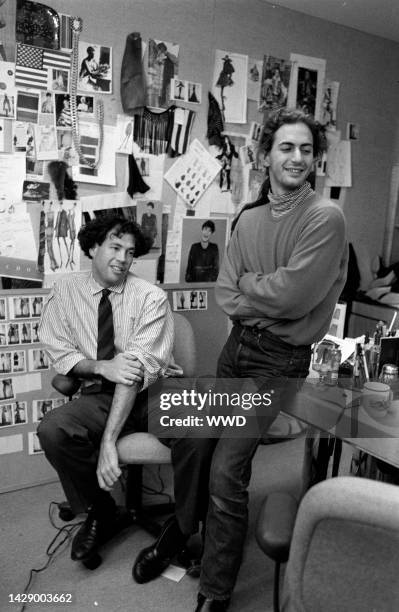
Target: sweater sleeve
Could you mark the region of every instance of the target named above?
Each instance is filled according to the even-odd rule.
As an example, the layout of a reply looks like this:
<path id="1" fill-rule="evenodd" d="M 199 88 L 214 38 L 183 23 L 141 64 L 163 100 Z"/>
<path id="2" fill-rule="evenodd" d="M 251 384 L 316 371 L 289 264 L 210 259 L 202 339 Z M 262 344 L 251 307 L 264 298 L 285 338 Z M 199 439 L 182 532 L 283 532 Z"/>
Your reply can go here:
<path id="1" fill-rule="evenodd" d="M 271 318 L 288 319 L 298 319 L 310 312 L 325 298 L 332 286 L 345 272 L 341 270 L 342 260 L 346 247 L 346 228 L 344 218 L 340 209 L 333 207 L 326 210 L 327 214 L 314 214 L 305 220 L 299 233 L 298 240 L 286 266 L 277 268 L 275 272 L 268 274 L 249 272 L 244 272 L 239 279 L 238 288 L 255 308 L 262 310 L 263 314 Z"/>
<path id="2" fill-rule="evenodd" d="M 256 308 L 248 297 L 243 294 L 238 285 L 241 276 L 244 271 L 242 262 L 243 260 L 237 234 L 237 228 L 235 228 L 223 260 L 215 288 L 215 294 L 217 302 L 227 315 L 233 319 L 263 316 L 263 311 Z"/>

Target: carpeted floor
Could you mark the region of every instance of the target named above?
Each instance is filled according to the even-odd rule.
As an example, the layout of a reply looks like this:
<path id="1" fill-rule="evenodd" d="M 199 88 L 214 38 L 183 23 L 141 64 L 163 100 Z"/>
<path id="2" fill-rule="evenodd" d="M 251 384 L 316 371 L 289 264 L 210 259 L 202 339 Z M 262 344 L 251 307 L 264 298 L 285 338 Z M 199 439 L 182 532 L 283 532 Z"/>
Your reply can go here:
<path id="1" fill-rule="evenodd" d="M 60 550 L 46 570 L 34 575 L 30 593 L 72 593 L 74 602 L 70 605 L 30 604 L 25 609 L 39 612 L 86 612 L 92 610 L 108 612 L 194 612 L 198 580 L 185 575 L 181 581 L 177 583 L 162 577 L 146 585 L 136 585 L 131 576 L 131 567 L 137 553 L 152 542 L 153 537 L 133 525 L 104 548 L 102 565 L 96 571 L 90 571 L 80 564 L 70 561 L 70 545 Z M 50 500 L 61 502 L 64 498 L 60 484 L 54 483 L 0 495 L 1 521 L 0 525 L 1 559 L 0 612 L 20 612 L 22 605 L 9 604 L 9 594 L 22 593 L 28 581 L 30 569 L 42 567 L 47 562 L 46 550 L 56 533 L 49 520 L 48 512 Z M 254 537 L 254 525 L 261 501 L 268 491 L 278 488 L 298 490 L 300 480 L 303 451 L 303 438 L 281 444 L 260 447 L 255 457 L 250 492 L 250 525 L 243 562 L 231 607 L 231 612 L 267 612 L 272 610 L 273 564 L 257 547 Z M 55 520 L 59 526 L 67 525 L 60 521 L 55 512 Z"/>

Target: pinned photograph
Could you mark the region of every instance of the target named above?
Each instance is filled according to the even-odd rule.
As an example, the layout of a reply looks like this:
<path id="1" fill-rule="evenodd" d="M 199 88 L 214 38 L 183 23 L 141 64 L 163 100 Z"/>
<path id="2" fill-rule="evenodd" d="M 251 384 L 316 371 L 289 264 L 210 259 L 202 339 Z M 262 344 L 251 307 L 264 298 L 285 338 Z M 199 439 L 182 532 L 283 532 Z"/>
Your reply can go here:
<path id="1" fill-rule="evenodd" d="M 25 180 L 23 183 L 23 194 L 22 199 L 26 201 L 35 201 L 48 200 L 50 191 L 50 183 L 46 182 L 42 182 L 33 180 Z"/>
<path id="2" fill-rule="evenodd" d="M 17 94 L 16 117 L 17 121 L 37 123 L 40 105 L 40 94 L 33 92 L 26 92 L 18 91 Z"/>
<path id="3" fill-rule="evenodd" d="M 132 154 L 133 150 L 133 138 L 134 118 L 123 115 L 117 115 L 116 136 L 116 153 L 128 154 Z"/>
<path id="4" fill-rule="evenodd" d="M 335 81 L 327 81 L 324 86 L 324 91 L 322 103 L 321 116 L 321 124 L 328 128 L 332 129 L 336 129 L 337 123 L 337 110 L 339 87 L 339 82 Z"/>
<path id="5" fill-rule="evenodd" d="M 78 91 L 97 92 L 107 94 L 112 94 L 112 47 L 79 41 L 79 64 L 78 87 Z"/>
<path id="6" fill-rule="evenodd" d="M 137 220 L 141 227 L 142 232 L 144 236 L 152 241 L 151 249 L 156 249 L 161 247 L 162 231 L 162 210 L 163 206 L 162 202 L 146 200 L 137 200 Z"/>
<path id="7" fill-rule="evenodd" d="M 0 427 L 5 427 L 14 425 L 13 424 L 13 418 L 12 413 L 11 404 L 5 404 L 0 406 Z"/>
<path id="8" fill-rule="evenodd" d="M 9 345 L 16 344 L 20 344 L 19 327 L 18 323 L 9 323 L 7 329 L 8 343 Z"/>
<path id="9" fill-rule="evenodd" d="M 195 104 L 201 104 L 202 98 L 202 87 L 201 83 L 187 81 L 187 102 Z"/>
<path id="10" fill-rule="evenodd" d="M 54 114 L 55 110 L 55 105 L 54 94 L 50 91 L 43 91 L 40 95 L 40 112 L 43 114 Z"/>
<path id="11" fill-rule="evenodd" d="M 30 180 L 41 180 L 44 174 L 44 167 L 43 160 L 39 161 L 37 157 L 36 134 L 36 130 L 33 129 L 31 133 L 30 133 L 26 142 L 26 173 Z M 50 117 L 54 118 L 54 115 L 50 115 Z"/>
<path id="12" fill-rule="evenodd" d="M 13 373 L 17 373 L 26 372 L 26 362 L 25 351 L 14 351 L 12 354 L 12 371 Z"/>
<path id="13" fill-rule="evenodd" d="M 11 378 L 3 378 L 0 382 L 0 400 L 9 399 L 14 399 L 14 394 L 13 379 Z"/>
<path id="14" fill-rule="evenodd" d="M 27 423 L 27 401 L 17 401 L 11 405 L 13 424 L 16 425 Z"/>
<path id="15" fill-rule="evenodd" d="M 18 297 L 9 298 L 9 303 L 10 319 L 30 318 L 31 314 L 30 301 L 28 296 L 21 296 L 23 297 L 18 296 Z"/>
<path id="16" fill-rule="evenodd" d="M 32 315 L 32 317 L 40 317 L 41 315 L 43 305 L 44 301 L 44 297 L 42 296 L 35 296 L 29 298 L 30 302 L 30 308 Z"/>
<path id="17" fill-rule="evenodd" d="M 0 117 L 11 119 L 15 119 L 16 109 L 16 101 L 15 96 L 10 94 L 4 93 L 0 93 Z"/>
<path id="18" fill-rule="evenodd" d="M 32 342 L 35 343 L 41 342 L 38 334 L 39 322 L 39 321 L 34 322 L 36 323 L 31 323 Z"/>
<path id="19" fill-rule="evenodd" d="M 51 411 L 53 408 L 53 403 L 52 399 L 41 399 L 37 400 L 32 400 L 32 422 L 36 423 L 41 421 L 47 412 Z"/>
<path id="20" fill-rule="evenodd" d="M 26 344 L 30 344 L 32 341 L 32 334 L 31 323 L 29 322 L 24 322 L 19 324 L 20 329 L 19 332 L 21 343 Z"/>
<path id="21" fill-rule="evenodd" d="M 36 141 L 37 145 L 36 154 L 36 158 L 39 160 L 58 160 L 58 153 L 57 138 L 55 126 L 51 125 L 37 125 L 35 129 L 36 135 Z"/>
<path id="22" fill-rule="evenodd" d="M 6 318 L 6 299 L 4 298 L 0 298 L 0 320 L 5 320 Z"/>
<path id="23" fill-rule="evenodd" d="M 49 81 L 48 86 L 52 91 L 60 93 L 62 92 L 67 93 L 69 90 L 70 74 L 69 70 L 59 69 L 49 69 Z"/>
<path id="24" fill-rule="evenodd" d="M 5 324 L 0 324 L 0 346 L 6 346 L 7 344 L 7 329 Z"/>
<path id="25" fill-rule="evenodd" d="M 12 138 L 13 150 L 15 152 L 21 152 L 26 151 L 28 154 L 28 150 L 30 147 L 35 135 L 35 125 L 31 123 L 20 121 L 16 121 L 18 122 L 13 122 L 13 134 Z"/>
<path id="26" fill-rule="evenodd" d="M 217 49 L 215 52 L 215 59 L 214 72 L 212 84 L 212 93 L 218 101 L 225 123 L 246 123 L 247 105 L 247 84 L 248 56 L 224 51 Z"/>
<path id="27" fill-rule="evenodd" d="M 201 282 L 215 282 L 217 278 L 222 258 L 225 250 L 227 237 L 227 219 L 198 219 L 190 217 L 188 218 L 183 218 L 181 256 L 180 263 L 180 282 L 194 283 Z"/>
<path id="28" fill-rule="evenodd" d="M 196 297 L 197 291 L 182 290 L 180 291 L 173 291 L 173 310 L 176 311 L 190 310 L 194 301 L 196 302 Z"/>
<path id="29" fill-rule="evenodd" d="M 265 55 L 263 63 L 262 72 L 260 92 L 260 97 L 258 110 L 274 110 L 286 106 L 292 66 L 291 61 L 274 57 L 275 56 Z"/>
<path id="30" fill-rule="evenodd" d="M 141 175 L 142 177 L 146 177 L 150 176 L 150 160 L 149 156 L 136 156 L 135 159 Z"/>
<path id="31" fill-rule="evenodd" d="M 187 81 L 183 81 L 177 78 L 171 78 L 170 95 L 170 99 L 177 101 L 187 101 Z"/>
<path id="32" fill-rule="evenodd" d="M 288 106 L 300 109 L 305 113 L 311 115 L 319 122 L 321 118 L 322 104 L 324 92 L 324 81 L 325 77 L 326 61 L 323 59 L 300 55 L 291 53 L 290 58 L 293 64 L 288 95 Z"/>
<path id="33" fill-rule="evenodd" d="M 77 235 L 81 225 L 81 207 L 80 202 L 73 200 L 62 200 L 58 202 L 50 200 L 42 200 L 41 211 L 44 215 L 45 221 L 45 238 L 44 271 L 45 275 L 58 274 L 79 269 L 80 263 L 80 249 L 76 248 Z M 32 317 L 40 317 L 44 296 L 37 296 L 36 299 L 32 299 Z"/>
<path id="34" fill-rule="evenodd" d="M 50 364 L 49 359 L 46 352 L 42 349 L 33 349 L 29 351 L 29 371 L 38 371 L 47 370 L 50 368 Z"/>
<path id="35" fill-rule="evenodd" d="M 73 145 L 73 140 L 72 133 L 70 128 L 57 128 L 57 137 L 58 155 L 58 159 L 65 162 L 68 167 L 77 166 L 79 163 L 79 156 L 75 149 Z"/>
<path id="36" fill-rule="evenodd" d="M 360 134 L 360 128 L 359 124 L 353 123 L 347 123 L 347 127 L 346 134 L 347 140 L 359 140 Z"/>
<path id="37" fill-rule="evenodd" d="M 84 95 L 76 95 L 77 113 L 87 116 L 92 115 L 94 116 L 95 108 L 94 96 Z"/>
<path id="38" fill-rule="evenodd" d="M 247 95 L 248 99 L 252 100 L 259 101 L 260 96 L 260 92 L 261 80 L 263 64 L 262 60 L 250 58 L 248 62 L 247 85 Z"/>
<path id="39" fill-rule="evenodd" d="M 12 62 L 0 61 L 0 117 L 15 119 L 16 92 L 15 89 L 15 64 Z"/>
<path id="40" fill-rule="evenodd" d="M 0 355 L 0 374 L 4 374 L 13 372 L 12 371 L 12 353 L 10 352 L 1 352 Z"/>
<path id="41" fill-rule="evenodd" d="M 240 148 L 240 157 L 243 164 L 244 165 L 249 165 L 254 166 L 256 163 L 256 151 L 254 146 L 250 144 L 251 145 L 244 145 L 244 146 Z"/>
<path id="42" fill-rule="evenodd" d="M 257 122 L 253 121 L 252 120 L 250 129 L 249 136 L 251 140 L 257 143 L 259 143 L 261 135 L 262 129 L 262 125 Z"/>
<path id="43" fill-rule="evenodd" d="M 207 308 L 207 292 L 206 290 L 198 291 L 198 308 L 201 310 L 206 310 Z"/>
<path id="44" fill-rule="evenodd" d="M 29 455 L 31 455 L 42 454 L 43 452 L 42 447 L 41 449 L 40 441 L 36 432 L 29 432 L 28 435 L 28 451 Z"/>
<path id="45" fill-rule="evenodd" d="M 70 105 L 70 98 L 69 94 L 55 94 L 56 123 L 56 127 L 72 128 L 72 121 Z"/>
<path id="46" fill-rule="evenodd" d="M 178 73 L 179 57 L 179 45 L 165 41 L 149 39 L 148 48 L 147 90 L 147 106 L 166 108 L 170 99 L 171 81 Z"/>

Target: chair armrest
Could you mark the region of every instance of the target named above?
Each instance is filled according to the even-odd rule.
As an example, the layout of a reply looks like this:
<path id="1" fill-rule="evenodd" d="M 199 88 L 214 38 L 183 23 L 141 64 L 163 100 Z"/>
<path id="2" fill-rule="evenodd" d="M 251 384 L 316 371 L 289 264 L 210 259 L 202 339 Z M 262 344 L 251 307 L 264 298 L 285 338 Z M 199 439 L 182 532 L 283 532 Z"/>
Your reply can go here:
<path id="1" fill-rule="evenodd" d="M 81 385 L 81 381 L 77 378 L 64 375 L 60 374 L 56 374 L 51 381 L 52 387 L 62 394 L 66 396 L 70 397 L 77 392 Z"/>
<path id="2" fill-rule="evenodd" d="M 288 560 L 289 550 L 298 507 L 298 502 L 294 496 L 286 492 L 273 492 L 266 497 L 263 503 L 258 516 L 256 527 L 256 539 L 258 544 L 265 554 L 277 562 L 284 563 Z"/>

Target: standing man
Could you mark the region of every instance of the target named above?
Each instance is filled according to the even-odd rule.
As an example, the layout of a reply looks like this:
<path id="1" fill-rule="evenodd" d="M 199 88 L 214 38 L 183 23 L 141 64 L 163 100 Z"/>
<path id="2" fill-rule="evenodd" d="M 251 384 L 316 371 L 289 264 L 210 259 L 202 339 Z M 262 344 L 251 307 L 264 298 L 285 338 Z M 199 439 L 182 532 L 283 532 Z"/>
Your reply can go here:
<path id="1" fill-rule="evenodd" d="M 54 366 L 60 374 L 82 380 L 81 396 L 47 413 L 38 428 L 39 439 L 47 458 L 58 473 L 67 498 L 74 513 L 88 512 L 87 517 L 72 542 L 71 559 L 83 561 L 89 559 L 103 541 L 116 532 L 117 520 L 116 504 L 109 492 L 120 476 L 116 444 L 119 437 L 133 431 L 145 431 L 147 427 L 147 387 L 161 376 L 170 374 L 169 365 L 173 341 L 173 320 L 166 294 L 159 288 L 129 273 L 133 259 L 147 252 L 148 246 L 137 224 L 113 215 L 107 215 L 88 222 L 79 232 L 78 241 L 83 251 L 92 261 L 91 271 L 66 276 L 54 285 L 43 309 L 39 333 Z M 176 515 L 166 523 L 157 542 L 145 550 L 135 565 L 135 580 L 146 582 L 160 574 L 192 533 L 197 531 L 201 501 L 207 494 L 210 455 L 206 441 L 194 440 L 184 436 L 164 442 L 171 447 L 175 487 Z"/>
<path id="2" fill-rule="evenodd" d="M 259 201 L 245 207 L 235 226 L 216 286 L 216 300 L 233 322 L 233 329 L 219 358 L 217 378 L 251 378 L 255 388 L 265 388 L 274 391 L 270 412 L 257 419 L 259 432 L 252 436 L 228 438 L 221 435 L 214 452 L 210 477 L 210 501 L 207 518 L 205 544 L 196 612 L 203 611 L 227 611 L 240 566 L 247 527 L 248 484 L 250 479 L 252 458 L 261 439 L 279 411 L 290 377 L 295 389 L 308 374 L 312 343 L 321 339 L 328 330 L 333 312 L 346 278 L 347 248 L 345 219 L 339 207 L 314 192 L 306 180 L 325 145 L 318 124 L 298 110 L 281 109 L 268 117 L 260 144 L 269 171 Z"/>
<path id="3" fill-rule="evenodd" d="M 185 276 L 185 282 L 211 282 L 216 281 L 219 269 L 219 258 L 218 245 L 209 241 L 215 230 L 215 225 L 213 221 L 208 220 L 203 223 L 201 230 L 201 241 L 192 245 L 189 252 L 188 261 Z"/>

